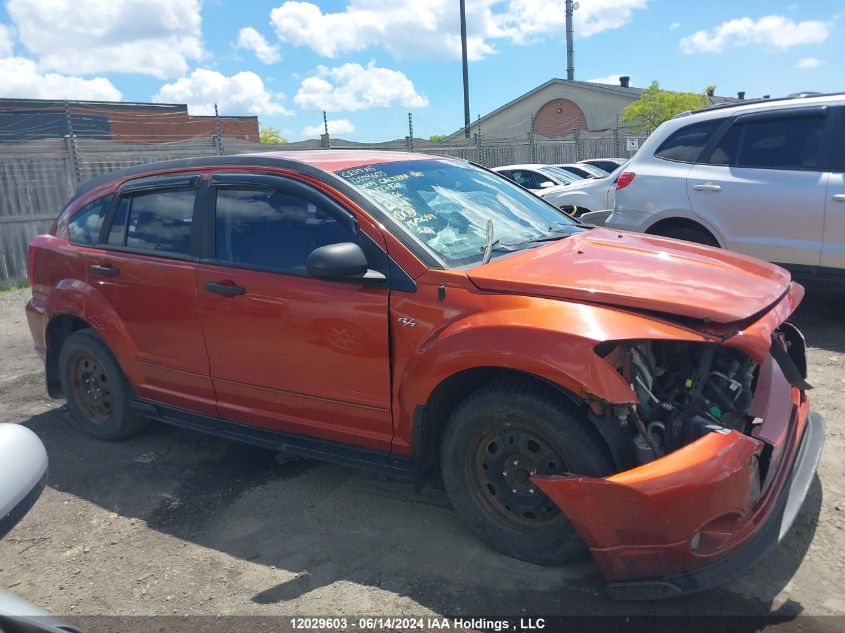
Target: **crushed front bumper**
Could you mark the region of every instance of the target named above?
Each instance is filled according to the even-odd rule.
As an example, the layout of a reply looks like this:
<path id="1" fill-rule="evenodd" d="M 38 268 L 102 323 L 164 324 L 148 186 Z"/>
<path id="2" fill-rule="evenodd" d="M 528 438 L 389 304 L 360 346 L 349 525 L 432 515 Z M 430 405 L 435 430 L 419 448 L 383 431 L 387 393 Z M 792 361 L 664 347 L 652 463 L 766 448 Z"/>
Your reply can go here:
<path id="1" fill-rule="evenodd" d="M 603 478 L 576 476 L 534 476 L 533 481 L 566 515 L 582 537 L 607 580 L 609 596 L 620 599 L 660 599 L 703 590 L 728 582 L 767 555 L 788 531 L 807 494 L 820 457 L 825 434 L 824 420 L 812 411 L 804 391 L 791 384 L 771 354 L 762 365 L 751 411 L 762 421 L 750 436 L 731 430 L 711 433 L 661 458 L 639 467 Z"/>

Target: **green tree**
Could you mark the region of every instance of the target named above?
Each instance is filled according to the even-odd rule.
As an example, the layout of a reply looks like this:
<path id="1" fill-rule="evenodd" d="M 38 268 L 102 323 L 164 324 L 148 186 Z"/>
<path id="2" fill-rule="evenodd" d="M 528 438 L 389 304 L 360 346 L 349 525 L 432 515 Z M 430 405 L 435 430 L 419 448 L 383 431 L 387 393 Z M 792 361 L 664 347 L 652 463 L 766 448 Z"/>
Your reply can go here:
<path id="1" fill-rule="evenodd" d="M 446 135 L 438 134 L 437 134 L 430 136 L 429 139 L 432 142 L 439 143 L 446 139 Z"/>
<path id="2" fill-rule="evenodd" d="M 260 129 L 260 143 L 279 144 L 288 143 L 288 140 L 280 135 L 280 132 L 277 128 L 268 127 Z"/>
<path id="3" fill-rule="evenodd" d="M 681 112 L 703 108 L 707 103 L 706 95 L 702 94 L 667 91 L 660 89 L 658 82 L 654 80 L 649 87 L 643 91 L 640 98 L 626 107 L 622 112 L 621 121 L 625 123 L 631 123 L 643 128 L 653 130 L 661 124 Z"/>

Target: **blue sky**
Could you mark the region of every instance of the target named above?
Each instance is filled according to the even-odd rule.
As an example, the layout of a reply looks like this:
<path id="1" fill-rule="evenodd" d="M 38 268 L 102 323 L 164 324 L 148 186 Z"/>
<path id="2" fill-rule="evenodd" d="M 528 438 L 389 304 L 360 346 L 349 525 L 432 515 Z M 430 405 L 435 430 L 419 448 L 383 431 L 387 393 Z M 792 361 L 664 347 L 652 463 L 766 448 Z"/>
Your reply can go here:
<path id="1" fill-rule="evenodd" d="M 277 127 L 292 141 L 316 135 L 326 108 L 336 136 L 368 142 L 406 136 L 409 111 L 413 112 L 415 137 L 456 131 L 462 124 L 463 112 L 457 0 L 338 0 L 313 2 L 201 0 L 7 0 L 0 11 L 0 97 L 111 99 L 188 103 L 191 113 L 208 114 L 217 102 L 223 114 L 258 114 L 262 125 Z M 582 0 L 576 13 L 575 78 L 583 80 L 629 75 L 634 86 L 646 86 L 655 79 L 668 89 L 698 91 L 713 83 L 720 95 L 733 95 L 743 89 L 749 97 L 809 90 L 845 90 L 843 21 L 845 10 L 837 1 L 787 2 L 752 0 L 689 2 L 678 0 Z M 566 67 L 562 0 L 467 0 L 472 118 L 484 114 L 553 77 L 564 77 Z"/>

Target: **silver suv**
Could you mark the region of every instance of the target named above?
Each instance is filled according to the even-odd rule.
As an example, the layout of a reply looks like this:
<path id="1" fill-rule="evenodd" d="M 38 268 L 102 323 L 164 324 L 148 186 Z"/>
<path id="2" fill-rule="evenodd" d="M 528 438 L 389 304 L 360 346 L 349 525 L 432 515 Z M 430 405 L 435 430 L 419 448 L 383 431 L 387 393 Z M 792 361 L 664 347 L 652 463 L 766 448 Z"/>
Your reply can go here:
<path id="1" fill-rule="evenodd" d="M 673 237 L 726 248 L 783 265 L 799 277 L 845 281 L 845 94 L 752 101 L 681 114 L 663 124 L 646 140 L 618 178 L 614 210 L 604 223 L 611 227 Z"/>

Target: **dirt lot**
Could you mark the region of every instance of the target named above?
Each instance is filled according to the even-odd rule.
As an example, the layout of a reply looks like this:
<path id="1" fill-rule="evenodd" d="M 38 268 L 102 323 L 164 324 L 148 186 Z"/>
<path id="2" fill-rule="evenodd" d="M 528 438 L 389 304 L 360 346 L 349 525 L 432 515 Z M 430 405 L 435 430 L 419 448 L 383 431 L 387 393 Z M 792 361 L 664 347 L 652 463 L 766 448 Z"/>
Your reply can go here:
<path id="1" fill-rule="evenodd" d="M 419 497 L 410 486 L 335 466 L 307 461 L 277 464 L 271 452 L 161 426 L 131 441 L 103 445 L 72 428 L 62 402 L 45 397 L 41 365 L 32 348 L 23 310 L 28 290 L 0 292 L 0 420 L 24 423 L 42 437 L 51 459 L 49 486 L 30 514 L 0 544 L 0 586 L 65 617 L 99 614 L 324 615 L 334 613 L 383 615 L 472 614 L 721 614 L 845 614 L 843 532 L 845 524 L 845 439 L 841 427 L 845 388 L 845 328 L 824 297 L 809 298 L 797 318 L 808 338 L 815 408 L 827 419 L 829 432 L 819 474 L 794 528 L 776 552 L 762 564 L 720 590 L 665 603 L 613 603 L 602 597 L 599 573 L 590 561 L 568 568 L 542 568 L 494 554 L 461 528 L 444 494 L 438 490 Z"/>

